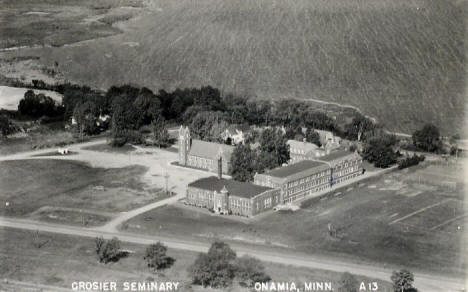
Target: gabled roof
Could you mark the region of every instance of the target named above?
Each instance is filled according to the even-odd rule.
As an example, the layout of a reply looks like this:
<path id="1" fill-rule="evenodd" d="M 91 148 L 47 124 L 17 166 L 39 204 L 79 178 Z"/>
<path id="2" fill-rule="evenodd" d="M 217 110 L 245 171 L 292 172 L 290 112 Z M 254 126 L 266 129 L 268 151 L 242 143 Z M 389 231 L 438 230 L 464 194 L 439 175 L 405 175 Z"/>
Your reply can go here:
<path id="1" fill-rule="evenodd" d="M 339 149 L 341 150 L 334 151 L 327 155 L 317 158 L 317 160 L 323 161 L 331 163 L 341 161 L 346 159 L 350 159 L 355 157 L 359 157 L 359 154 L 352 152 L 349 151 L 344 149 Z"/>
<path id="2" fill-rule="evenodd" d="M 223 158 L 229 161 L 233 151 L 234 151 L 235 147 L 229 145 L 211 142 L 202 141 L 202 140 L 193 139 L 189 155 L 200 157 L 213 159 L 217 158 L 221 154 Z"/>
<path id="3" fill-rule="evenodd" d="M 288 140 L 287 143 L 292 148 L 299 149 L 304 151 L 304 153 L 308 153 L 308 152 L 316 150 L 318 147 L 318 146 L 312 143 L 308 142 L 292 140 Z"/>
<path id="4" fill-rule="evenodd" d="M 244 133 L 249 131 L 250 130 L 250 126 L 245 124 L 233 124 L 235 125 L 231 125 L 225 130 L 228 132 L 232 135 L 237 134 L 236 130 L 240 131 Z"/>
<path id="5" fill-rule="evenodd" d="M 225 187 L 229 194 L 229 195 L 246 198 L 252 198 L 266 191 L 270 190 L 272 188 L 255 185 L 251 183 L 241 182 L 233 180 L 220 178 L 214 176 L 203 178 L 195 181 L 187 185 L 190 187 L 211 191 L 221 192 Z"/>
<path id="6" fill-rule="evenodd" d="M 297 163 L 291 164 L 287 166 L 277 168 L 270 171 L 265 174 L 273 177 L 293 179 L 297 177 L 297 176 L 302 177 L 321 171 L 325 170 L 329 168 L 327 164 L 319 161 L 304 160 Z"/>

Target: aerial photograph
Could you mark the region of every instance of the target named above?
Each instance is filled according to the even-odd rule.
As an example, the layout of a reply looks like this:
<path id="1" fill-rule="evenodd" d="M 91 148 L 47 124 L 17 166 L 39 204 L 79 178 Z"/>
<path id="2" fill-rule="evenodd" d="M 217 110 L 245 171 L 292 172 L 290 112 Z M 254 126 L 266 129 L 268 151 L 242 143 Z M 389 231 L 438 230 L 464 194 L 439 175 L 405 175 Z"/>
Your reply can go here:
<path id="1" fill-rule="evenodd" d="M 243 292 L 312 291 L 358 292 L 468 292 L 468 0 L 0 0 L 0 292 L 119 291 Z"/>

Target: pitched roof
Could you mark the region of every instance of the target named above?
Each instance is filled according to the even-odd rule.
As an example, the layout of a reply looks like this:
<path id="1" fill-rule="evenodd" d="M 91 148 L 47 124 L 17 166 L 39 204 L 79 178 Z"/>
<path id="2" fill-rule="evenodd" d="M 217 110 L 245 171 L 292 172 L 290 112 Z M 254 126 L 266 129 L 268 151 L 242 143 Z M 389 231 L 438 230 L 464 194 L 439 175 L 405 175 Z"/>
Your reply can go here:
<path id="1" fill-rule="evenodd" d="M 349 150 L 341 149 L 340 150 L 334 151 L 327 155 L 317 158 L 317 160 L 328 162 L 333 162 L 342 161 L 342 160 L 351 158 L 356 156 L 360 156 L 357 153 L 348 151 Z"/>
<path id="2" fill-rule="evenodd" d="M 327 169 L 329 168 L 327 164 L 319 161 L 304 160 L 297 163 L 291 164 L 287 166 L 277 168 L 270 171 L 265 174 L 275 177 L 282 178 L 295 178 L 296 175 L 305 176 L 310 173 L 310 174 Z"/>
<path id="3" fill-rule="evenodd" d="M 304 150 L 304 153 L 308 153 L 308 152 L 316 150 L 318 147 L 318 146 L 312 143 L 308 142 L 292 140 L 288 140 L 287 143 L 292 148 L 303 150 Z"/>
<path id="4" fill-rule="evenodd" d="M 226 130 L 228 132 L 232 135 L 233 135 L 237 134 L 236 130 L 241 131 L 244 133 L 249 131 L 250 130 L 250 126 L 245 124 L 232 124 L 234 125 L 230 125 Z"/>
<path id="5" fill-rule="evenodd" d="M 251 198 L 262 193 L 269 190 L 272 188 L 255 185 L 251 183 L 241 182 L 233 180 L 220 178 L 213 176 L 209 177 L 200 179 L 188 184 L 189 187 L 193 187 L 205 190 L 221 192 L 221 190 L 225 187 L 228 191 L 230 195 L 235 196 L 246 198 Z"/>
<path id="6" fill-rule="evenodd" d="M 193 139 L 189 155 L 206 158 L 215 159 L 222 152 L 223 158 L 229 161 L 233 151 L 234 151 L 235 147 L 229 145 L 211 142 L 208 142 L 200 140 Z"/>

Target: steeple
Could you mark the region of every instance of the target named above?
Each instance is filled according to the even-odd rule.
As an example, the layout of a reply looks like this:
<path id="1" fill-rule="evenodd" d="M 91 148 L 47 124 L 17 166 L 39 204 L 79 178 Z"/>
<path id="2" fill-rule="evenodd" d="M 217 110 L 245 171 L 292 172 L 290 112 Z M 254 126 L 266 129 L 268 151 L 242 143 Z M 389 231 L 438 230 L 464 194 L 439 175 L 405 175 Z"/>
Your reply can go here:
<path id="1" fill-rule="evenodd" d="M 227 187 L 226 189 L 225 184 L 220 192 L 222 193 L 220 194 L 227 194 L 228 192 Z"/>

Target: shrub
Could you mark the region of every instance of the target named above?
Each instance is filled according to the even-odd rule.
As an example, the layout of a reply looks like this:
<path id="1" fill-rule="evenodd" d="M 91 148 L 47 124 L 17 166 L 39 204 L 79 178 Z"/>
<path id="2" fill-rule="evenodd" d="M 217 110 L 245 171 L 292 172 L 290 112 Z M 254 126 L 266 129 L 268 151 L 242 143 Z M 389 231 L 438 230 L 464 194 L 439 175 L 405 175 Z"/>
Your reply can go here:
<path id="1" fill-rule="evenodd" d="M 96 247 L 96 252 L 99 258 L 99 261 L 107 264 L 109 262 L 114 261 L 118 261 L 123 254 L 121 250 L 120 249 L 120 241 L 115 237 L 110 240 L 106 240 L 101 237 L 97 237 L 95 241 Z"/>
<path id="2" fill-rule="evenodd" d="M 169 268 L 175 261 L 175 259 L 171 257 L 166 255 L 167 247 L 158 241 L 156 244 L 151 244 L 146 250 L 144 258 L 147 262 L 147 266 L 155 271 Z"/>
<path id="3" fill-rule="evenodd" d="M 338 292 L 357 292 L 358 290 L 359 284 L 355 277 L 351 274 L 347 272 L 346 272 L 344 273 L 343 273 L 340 279 L 338 290 Z"/>
<path id="4" fill-rule="evenodd" d="M 393 272 L 391 278 L 392 284 L 393 282 L 393 287 L 395 292 L 416 292 L 417 290 L 412 285 L 414 281 L 414 276 L 410 271 L 403 269 L 402 270 Z"/>
<path id="5" fill-rule="evenodd" d="M 252 288 L 256 282 L 267 282 L 271 280 L 270 276 L 266 275 L 265 268 L 261 261 L 255 258 L 248 256 L 244 256 L 237 259 L 235 263 L 235 275 L 239 280 L 239 284 L 242 286 Z"/>
<path id="6" fill-rule="evenodd" d="M 401 169 L 402 169 L 416 165 L 425 160 L 425 156 L 423 155 L 417 156 L 419 155 L 414 154 L 412 157 L 408 157 L 398 162 L 398 168 Z"/>
<path id="7" fill-rule="evenodd" d="M 192 279 L 192 284 L 201 285 L 205 287 L 209 286 L 213 288 L 225 288 L 231 285 L 234 274 L 234 270 L 233 261 L 235 260 L 236 256 L 235 252 L 225 243 L 217 241 L 213 243 L 207 254 L 201 253 L 197 258 L 194 263 L 189 269 Z"/>

